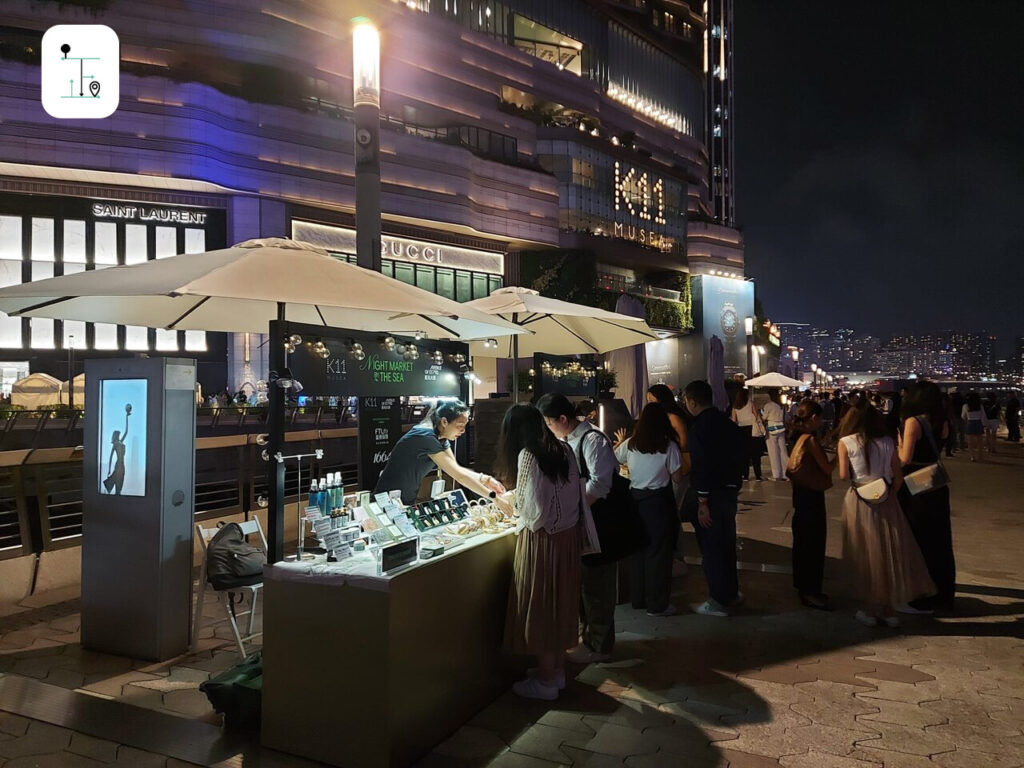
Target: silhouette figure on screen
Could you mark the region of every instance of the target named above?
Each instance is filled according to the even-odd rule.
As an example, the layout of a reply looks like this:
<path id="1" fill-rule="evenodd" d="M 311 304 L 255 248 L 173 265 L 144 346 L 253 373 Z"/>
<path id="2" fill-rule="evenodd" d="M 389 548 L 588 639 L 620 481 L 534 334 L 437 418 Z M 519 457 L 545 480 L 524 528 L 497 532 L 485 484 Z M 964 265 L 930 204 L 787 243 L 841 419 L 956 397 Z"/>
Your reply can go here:
<path id="1" fill-rule="evenodd" d="M 111 443 L 112 447 L 108 461 L 109 475 L 102 481 L 107 492 L 116 495 L 121 494 L 125 478 L 125 442 L 128 432 L 129 418 L 132 411 L 131 404 L 125 404 L 126 420 L 124 431 L 114 430 L 112 434 Z"/>

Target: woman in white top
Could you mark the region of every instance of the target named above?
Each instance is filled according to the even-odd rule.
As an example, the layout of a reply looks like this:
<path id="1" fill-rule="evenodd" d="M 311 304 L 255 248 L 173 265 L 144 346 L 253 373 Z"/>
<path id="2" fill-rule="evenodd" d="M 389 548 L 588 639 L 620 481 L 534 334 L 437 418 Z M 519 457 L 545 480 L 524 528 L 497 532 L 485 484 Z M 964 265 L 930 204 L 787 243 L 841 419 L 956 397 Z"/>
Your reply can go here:
<path id="1" fill-rule="evenodd" d="M 779 389 L 769 389 L 769 401 L 762 410 L 762 416 L 767 432 L 766 445 L 772 472 L 772 479 L 776 481 L 786 481 L 785 471 L 788 464 L 788 454 L 785 441 L 785 413 L 783 409 Z"/>
<path id="2" fill-rule="evenodd" d="M 633 555 L 631 559 L 630 589 L 633 608 L 646 609 L 650 616 L 671 616 L 677 611 L 670 603 L 672 563 L 679 525 L 672 485 L 673 480 L 680 480 L 682 473 L 681 454 L 674 429 L 664 408 L 659 403 L 648 403 L 644 408 L 630 438 L 626 438 L 624 429 L 617 432 L 616 457 L 629 468 L 632 495 L 650 542 L 645 549 Z"/>
<path id="3" fill-rule="evenodd" d="M 839 478 L 853 481 L 844 499 L 843 520 L 843 556 L 853 571 L 862 608 L 856 614 L 857 621 L 873 627 L 881 620 L 890 627 L 900 626 L 893 607 L 934 593 L 935 589 L 918 546 L 895 495 L 903 481 L 901 465 L 883 415 L 867 403 L 850 408 L 840 424 L 838 452 Z M 856 489 L 881 478 L 889 488 L 883 500 L 870 504 L 861 498 Z"/>
<path id="4" fill-rule="evenodd" d="M 986 414 L 983 408 L 980 396 L 977 392 L 970 391 L 966 396 L 965 401 L 961 414 L 966 426 L 965 430 L 971 462 L 982 460 L 982 445 L 985 429 Z"/>
<path id="5" fill-rule="evenodd" d="M 515 485 L 513 507 L 520 520 L 514 563 L 514 577 L 510 594 L 505 633 L 505 649 L 514 654 L 537 656 L 538 665 L 527 678 L 512 685 L 514 692 L 524 697 L 554 700 L 565 684 L 564 651 L 577 644 L 580 591 L 580 563 L 583 535 L 580 523 L 585 511 L 584 483 L 580 477 L 576 459 L 566 443 L 557 439 L 545 425 L 540 411 L 529 405 L 514 405 L 506 412 L 501 429 L 496 473 L 507 487 Z"/>
<path id="6" fill-rule="evenodd" d="M 751 397 L 750 390 L 744 388 L 737 391 L 732 410 L 732 419 L 739 427 L 744 436 L 747 447 L 748 463 L 744 473 L 744 480 L 749 480 L 749 467 L 753 467 L 755 478 L 758 482 L 762 480 L 762 467 L 761 456 L 766 450 L 766 429 L 761 417 L 756 408 Z"/>

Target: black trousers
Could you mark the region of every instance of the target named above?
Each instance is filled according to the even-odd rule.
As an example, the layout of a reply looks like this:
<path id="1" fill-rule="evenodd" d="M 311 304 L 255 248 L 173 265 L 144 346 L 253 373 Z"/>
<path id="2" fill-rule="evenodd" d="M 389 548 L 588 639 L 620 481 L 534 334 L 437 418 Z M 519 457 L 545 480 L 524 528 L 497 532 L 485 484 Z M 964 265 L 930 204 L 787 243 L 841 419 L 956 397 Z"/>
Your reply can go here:
<path id="1" fill-rule="evenodd" d="M 937 591 L 934 600 L 937 605 L 947 607 L 952 604 L 956 589 L 956 568 L 952 537 L 949 487 L 945 487 L 914 496 L 903 485 L 898 492 L 898 498 L 924 559 Z M 912 464 L 907 471 L 920 468 Z"/>
<path id="2" fill-rule="evenodd" d="M 697 540 L 702 556 L 702 568 L 708 585 L 710 597 L 723 606 L 730 606 L 738 597 L 738 580 L 736 560 L 736 521 L 738 490 L 725 488 L 710 493 L 709 506 L 712 524 L 710 528 L 704 528 L 694 520 L 694 526 Z"/>
<path id="3" fill-rule="evenodd" d="M 794 510 L 791 524 L 793 540 L 792 551 L 793 585 L 801 595 L 822 595 L 827 531 L 827 519 L 824 491 L 816 491 L 794 484 L 792 490 L 792 498 Z"/>
<path id="4" fill-rule="evenodd" d="M 1021 432 L 1020 428 L 1019 417 L 1013 417 L 1007 416 L 1006 419 L 1008 431 L 1008 440 L 1014 442 L 1019 442 L 1021 438 Z"/>
<path id="5" fill-rule="evenodd" d="M 631 557 L 630 570 L 630 591 L 633 608 L 644 608 L 653 613 L 664 611 L 668 607 L 670 599 L 672 562 L 677 538 L 678 520 L 672 488 L 668 486 L 655 493 L 639 492 L 644 497 L 634 499 L 649 540 L 647 547 Z"/>
<path id="6" fill-rule="evenodd" d="M 618 562 L 596 565 L 581 564 L 581 608 L 582 640 L 585 645 L 597 653 L 609 654 L 613 651 L 615 639 L 615 629 L 614 620 L 618 591 Z"/>
<path id="7" fill-rule="evenodd" d="M 748 479 L 749 475 L 749 469 L 753 467 L 755 478 L 759 480 L 762 479 L 762 466 L 761 457 L 764 451 L 764 442 L 762 438 L 753 436 L 753 426 L 741 426 L 740 429 L 743 434 L 748 460 L 747 464 L 744 469 L 744 480 Z"/>

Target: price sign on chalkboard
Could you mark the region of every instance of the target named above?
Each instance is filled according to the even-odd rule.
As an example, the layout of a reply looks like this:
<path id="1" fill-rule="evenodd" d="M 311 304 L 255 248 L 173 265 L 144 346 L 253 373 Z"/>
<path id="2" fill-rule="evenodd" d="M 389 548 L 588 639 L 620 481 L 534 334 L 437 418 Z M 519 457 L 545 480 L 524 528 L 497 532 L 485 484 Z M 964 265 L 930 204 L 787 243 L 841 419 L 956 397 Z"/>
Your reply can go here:
<path id="1" fill-rule="evenodd" d="M 459 397 L 461 393 L 462 370 L 468 361 L 467 345 L 450 342 L 440 342 L 397 336 L 356 332 L 342 332 L 331 329 L 289 324 L 300 340 L 288 357 L 288 364 L 294 378 L 302 382 L 304 394 L 312 396 L 373 395 L 384 397 L 394 396 Z"/>
<path id="2" fill-rule="evenodd" d="M 386 464 L 395 445 L 402 435 L 402 409 L 400 397 L 359 397 L 357 407 L 358 427 L 359 471 L 360 488 L 373 489 L 381 472 Z"/>

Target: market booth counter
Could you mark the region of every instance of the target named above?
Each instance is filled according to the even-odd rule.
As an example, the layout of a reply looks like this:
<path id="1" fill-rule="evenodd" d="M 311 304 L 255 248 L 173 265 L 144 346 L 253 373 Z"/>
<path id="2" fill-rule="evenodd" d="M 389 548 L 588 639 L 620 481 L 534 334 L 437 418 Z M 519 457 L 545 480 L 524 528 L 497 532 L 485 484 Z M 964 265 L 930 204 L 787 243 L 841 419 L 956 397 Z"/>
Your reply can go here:
<path id="1" fill-rule="evenodd" d="M 509 663 L 501 650 L 515 542 L 511 531 L 491 534 L 482 533 L 443 553 L 378 576 L 377 557 L 367 551 L 338 563 L 283 562 L 267 567 L 264 584 L 264 664 L 262 741 L 265 746 L 344 768 L 388 768 L 411 765 L 507 689 L 511 681 Z"/>

